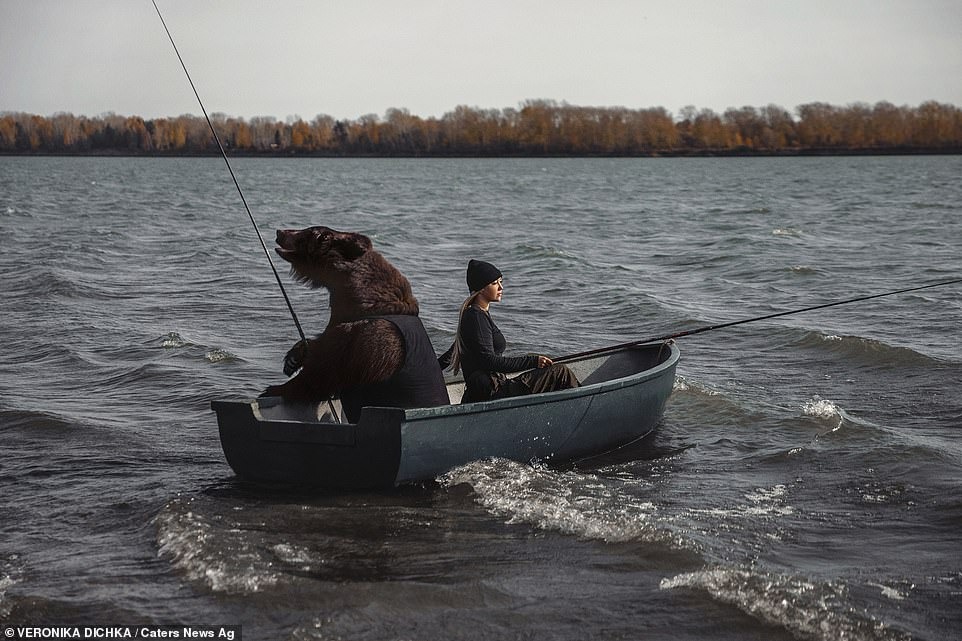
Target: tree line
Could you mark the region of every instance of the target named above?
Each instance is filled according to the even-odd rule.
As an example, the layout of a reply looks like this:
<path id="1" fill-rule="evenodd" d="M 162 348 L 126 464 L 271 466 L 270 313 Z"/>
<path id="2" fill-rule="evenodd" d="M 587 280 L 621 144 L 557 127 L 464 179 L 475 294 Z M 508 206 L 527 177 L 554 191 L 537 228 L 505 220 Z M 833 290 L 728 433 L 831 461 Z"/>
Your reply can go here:
<path id="1" fill-rule="evenodd" d="M 389 109 L 383 117 L 371 114 L 352 120 L 337 120 L 324 114 L 307 121 L 295 116 L 282 121 L 270 117 L 234 118 L 217 112 L 210 118 L 224 147 L 234 155 L 263 154 L 338 156 L 617 156 L 848 153 L 962 153 L 962 109 L 930 100 L 914 108 L 884 102 L 838 106 L 817 102 L 798 106 L 793 114 L 778 106 L 730 108 L 721 114 L 689 105 L 676 116 L 663 108 L 586 107 L 546 100 L 529 100 L 517 108 L 489 109 L 460 106 L 438 118 L 422 118 L 404 109 Z M 94 118 L 63 113 L 47 117 L 23 113 L 0 113 L 0 154 L 79 154 L 202 155 L 219 153 L 205 118 L 189 115 L 148 120 L 109 113 Z"/>

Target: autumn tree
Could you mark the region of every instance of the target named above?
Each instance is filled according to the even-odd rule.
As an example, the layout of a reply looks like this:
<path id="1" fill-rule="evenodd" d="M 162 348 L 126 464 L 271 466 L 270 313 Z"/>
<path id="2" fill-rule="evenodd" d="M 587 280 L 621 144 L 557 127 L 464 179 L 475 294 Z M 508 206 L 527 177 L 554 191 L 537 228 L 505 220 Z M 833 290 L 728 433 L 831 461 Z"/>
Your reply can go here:
<path id="1" fill-rule="evenodd" d="M 960 109 L 948 105 L 944 105 L 934 101 L 929 101 L 921 104 L 916 113 L 913 135 L 913 141 L 917 146 L 938 148 L 946 146 L 951 141 L 958 141 L 960 137 L 960 125 Z"/>
<path id="2" fill-rule="evenodd" d="M 17 121 L 13 115 L 9 114 L 0 115 L 0 151 L 11 152 L 16 150 L 18 127 Z"/>
<path id="3" fill-rule="evenodd" d="M 809 103 L 798 107 L 799 120 L 797 124 L 797 130 L 799 141 L 804 148 L 829 148 L 839 145 L 842 139 L 840 121 L 837 108 L 831 105 L 823 103 Z"/>
<path id="4" fill-rule="evenodd" d="M 879 102 L 874 106 L 870 117 L 869 136 L 876 147 L 900 147 L 906 145 L 910 136 L 910 132 L 908 124 L 909 120 L 905 109 L 897 107 L 889 102 Z"/>
<path id="5" fill-rule="evenodd" d="M 796 108 L 797 119 L 780 106 L 730 108 L 720 115 L 711 110 L 688 106 L 681 109 L 676 120 L 665 108 L 587 107 L 549 100 L 527 100 L 517 108 L 489 109 L 460 105 L 440 118 L 421 118 L 404 109 L 389 109 L 383 118 L 371 113 L 354 120 L 337 120 L 322 114 L 307 122 L 295 115 L 282 122 L 264 115 L 246 120 L 215 112 L 210 121 L 227 152 L 252 154 L 477 155 L 603 155 L 632 156 L 670 153 L 836 153 L 861 150 L 901 152 L 916 151 L 959 151 L 962 147 L 962 109 L 930 100 L 915 108 L 882 102 L 873 105 L 855 103 L 841 107 L 819 102 L 805 104 Z M 48 118 L 31 114 L 10 112 L 0 114 L 0 153 L 27 153 L 219 154 L 205 118 L 189 115 L 148 120 L 109 113 L 90 118 L 60 112 Z"/>

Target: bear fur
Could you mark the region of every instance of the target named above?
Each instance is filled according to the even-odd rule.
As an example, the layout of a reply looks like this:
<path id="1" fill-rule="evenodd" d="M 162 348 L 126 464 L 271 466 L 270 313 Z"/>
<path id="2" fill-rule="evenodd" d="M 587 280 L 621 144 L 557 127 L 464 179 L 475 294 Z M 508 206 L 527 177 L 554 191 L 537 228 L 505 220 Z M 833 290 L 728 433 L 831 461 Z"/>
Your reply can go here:
<path id="1" fill-rule="evenodd" d="M 400 370 L 405 360 L 404 340 L 396 326 L 387 320 L 368 317 L 384 315 L 418 315 L 419 309 L 409 281 L 374 248 L 369 238 L 358 233 L 340 232 L 321 225 L 299 230 L 277 230 L 276 253 L 291 265 L 291 277 L 313 288 L 326 288 L 330 293 L 330 320 L 324 332 L 305 343 L 300 342 L 291 349 L 286 360 L 302 365 L 300 372 L 283 384 L 267 387 L 263 396 L 280 396 L 289 401 L 320 402 L 337 395 L 344 389 L 385 381 Z"/>

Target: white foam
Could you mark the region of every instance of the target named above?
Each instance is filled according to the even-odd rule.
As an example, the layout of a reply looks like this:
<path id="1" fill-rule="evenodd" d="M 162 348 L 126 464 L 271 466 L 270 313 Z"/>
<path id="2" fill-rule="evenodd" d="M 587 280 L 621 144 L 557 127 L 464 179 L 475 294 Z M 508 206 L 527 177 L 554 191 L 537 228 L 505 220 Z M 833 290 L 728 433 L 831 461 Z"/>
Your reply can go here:
<path id="1" fill-rule="evenodd" d="M 777 485 L 771 488 L 757 488 L 744 495 L 747 500 L 746 504 L 722 508 L 691 509 L 692 514 L 701 514 L 718 517 L 732 517 L 736 518 L 751 517 L 778 517 L 791 515 L 795 513 L 794 507 L 785 504 L 784 499 L 787 494 L 787 488 L 783 485 Z"/>
<path id="2" fill-rule="evenodd" d="M 14 585 L 20 582 L 20 578 L 22 574 L 22 563 L 18 554 L 11 554 L 4 558 L 0 558 L 0 620 L 9 615 L 12 605 L 6 596 L 7 590 Z"/>
<path id="3" fill-rule="evenodd" d="M 186 501 L 178 498 L 167 504 L 154 520 L 157 527 L 158 556 L 166 557 L 192 580 L 204 582 L 215 592 L 239 593 L 255 592 L 278 583 L 278 576 L 269 569 L 270 563 L 249 539 L 244 531 L 225 527 L 219 523 L 215 523 L 190 509 L 193 498 Z"/>
<path id="4" fill-rule="evenodd" d="M 876 620 L 866 613 L 859 613 L 847 602 L 845 585 L 838 583 L 817 583 L 804 578 L 761 572 L 756 569 L 743 569 L 719 567 L 679 575 L 661 580 L 660 588 L 664 590 L 685 588 L 703 590 L 716 600 L 733 605 L 750 615 L 766 623 L 787 629 L 796 637 L 818 641 L 907 641 L 911 636 L 895 630 Z"/>
<path id="5" fill-rule="evenodd" d="M 831 401 L 815 397 L 816 398 L 805 403 L 802 408 L 804 415 L 827 419 L 837 417 L 842 418 L 842 412 L 838 406 Z"/>
<path id="6" fill-rule="evenodd" d="M 789 505 L 784 505 L 784 499 L 787 494 L 787 488 L 783 485 L 777 485 L 771 488 L 758 488 L 745 495 L 751 505 L 746 512 L 753 515 L 766 516 L 780 516 L 789 515 L 794 513 L 794 509 Z"/>
<path id="7" fill-rule="evenodd" d="M 879 588 L 881 591 L 882 596 L 894 600 L 900 601 L 905 599 L 908 595 L 908 593 L 903 593 L 893 587 L 878 583 L 869 583 L 868 585 Z M 914 584 L 908 586 L 909 591 L 915 588 Z"/>
<path id="8" fill-rule="evenodd" d="M 802 233 L 802 231 L 797 229 L 791 228 L 777 228 L 772 231 L 772 235 L 779 236 L 800 236 Z"/>
<path id="9" fill-rule="evenodd" d="M 214 363 L 232 360 L 236 359 L 236 356 L 230 352 L 219 348 L 215 348 L 205 352 L 205 359 L 209 362 Z"/>
<path id="10" fill-rule="evenodd" d="M 311 565 L 315 560 L 308 549 L 288 543 L 281 543 L 273 546 L 272 549 L 277 558 L 286 563 L 293 565 L 299 565 L 303 570 L 308 571 L 311 569 Z"/>
<path id="11" fill-rule="evenodd" d="M 6 599 L 6 591 L 12 586 L 16 584 L 19 581 L 11 575 L 5 575 L 0 578 L 0 618 L 3 618 L 7 616 L 12 608 L 12 604 Z"/>
<path id="12" fill-rule="evenodd" d="M 527 523 L 542 529 L 558 531 L 587 538 L 608 541 L 622 541 L 637 540 L 662 542 L 677 548 L 691 548 L 694 544 L 662 527 L 655 505 L 620 491 L 597 477 L 570 472 L 562 472 L 500 459 L 472 463 L 452 470 L 437 480 L 450 487 L 461 483 L 470 485 L 477 495 L 477 501 L 496 514 L 507 516 L 507 523 Z"/>
<path id="13" fill-rule="evenodd" d="M 176 332 L 170 332 L 163 337 L 162 347 L 167 348 L 182 348 L 191 345 L 192 343 L 184 338 Z"/>
<path id="14" fill-rule="evenodd" d="M 719 392 L 694 381 L 691 381 L 681 376 L 676 376 L 673 386 L 673 391 L 679 391 L 683 392 L 690 391 L 700 393 L 709 396 L 718 396 Z"/>

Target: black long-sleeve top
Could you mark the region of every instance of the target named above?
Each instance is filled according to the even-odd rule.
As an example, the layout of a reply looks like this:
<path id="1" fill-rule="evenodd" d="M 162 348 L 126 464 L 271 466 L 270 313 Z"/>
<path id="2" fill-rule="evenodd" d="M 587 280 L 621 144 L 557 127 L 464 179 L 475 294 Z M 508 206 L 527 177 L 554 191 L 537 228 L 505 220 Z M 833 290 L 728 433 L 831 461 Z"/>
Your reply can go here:
<path id="1" fill-rule="evenodd" d="M 502 333 L 490 317 L 489 313 L 474 306 L 469 306 L 461 316 L 460 333 L 462 341 L 461 366 L 466 381 L 477 371 L 507 373 L 535 368 L 538 364 L 538 355 L 530 355 L 515 357 L 506 357 L 502 355 L 506 347 L 506 341 Z M 443 367 L 450 363 L 451 349 L 440 360 Z"/>

